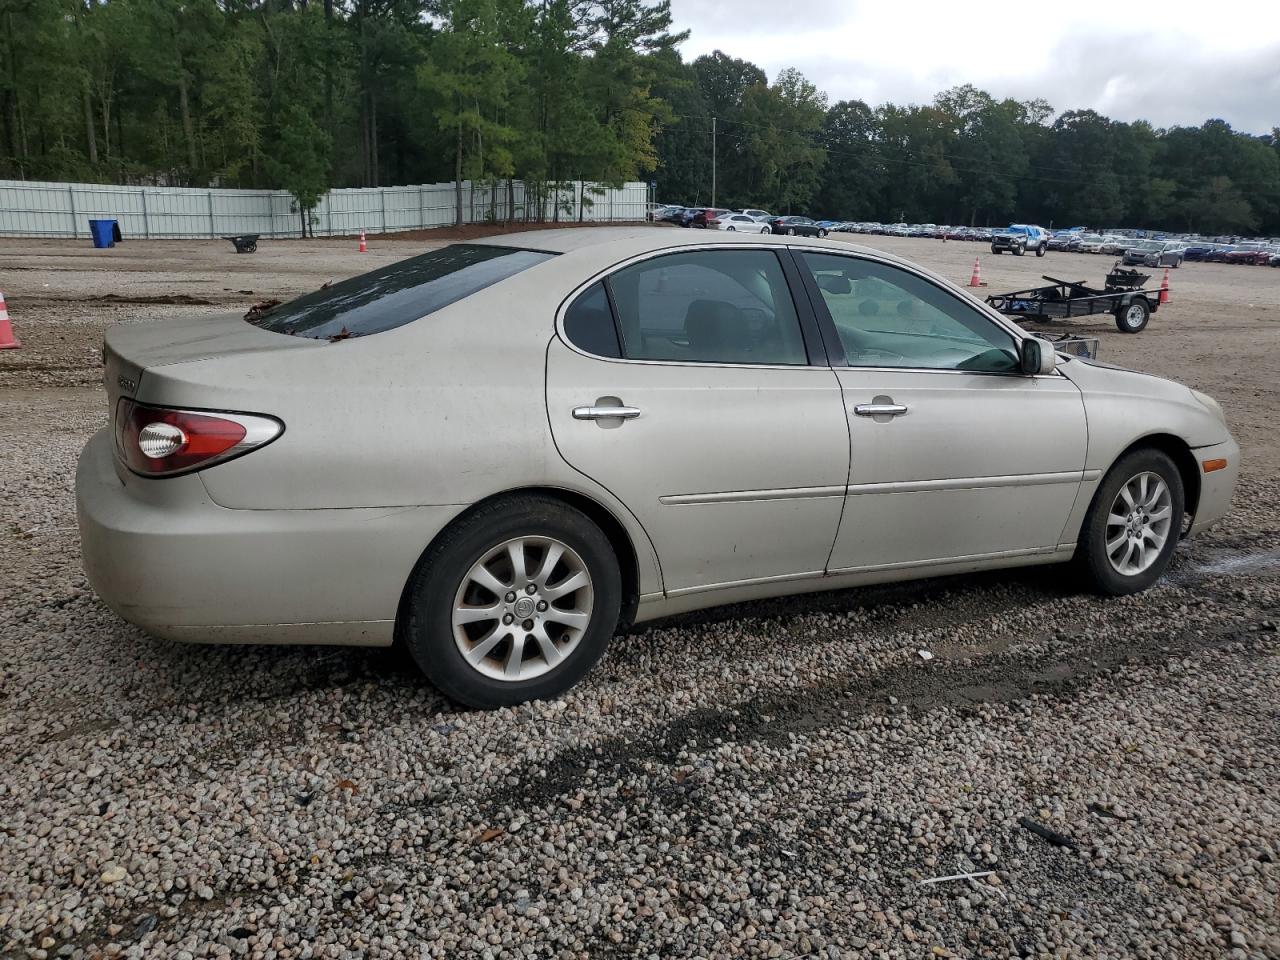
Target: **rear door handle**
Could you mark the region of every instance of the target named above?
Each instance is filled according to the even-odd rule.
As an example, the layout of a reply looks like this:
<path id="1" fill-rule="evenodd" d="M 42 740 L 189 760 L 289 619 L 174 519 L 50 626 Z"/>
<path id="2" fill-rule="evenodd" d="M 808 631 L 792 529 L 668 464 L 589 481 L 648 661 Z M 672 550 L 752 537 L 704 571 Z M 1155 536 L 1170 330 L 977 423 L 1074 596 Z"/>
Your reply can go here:
<path id="1" fill-rule="evenodd" d="M 854 407 L 855 414 L 860 416 L 871 417 L 882 415 L 894 416 L 905 414 L 908 410 L 907 405 L 892 403 L 869 403 L 865 404 L 859 404 Z"/>
<path id="2" fill-rule="evenodd" d="M 627 406 L 579 406 L 572 409 L 572 415 L 575 419 L 584 420 L 598 420 L 614 418 L 623 420 L 636 418 L 640 416 L 641 412 L 639 408 Z"/>

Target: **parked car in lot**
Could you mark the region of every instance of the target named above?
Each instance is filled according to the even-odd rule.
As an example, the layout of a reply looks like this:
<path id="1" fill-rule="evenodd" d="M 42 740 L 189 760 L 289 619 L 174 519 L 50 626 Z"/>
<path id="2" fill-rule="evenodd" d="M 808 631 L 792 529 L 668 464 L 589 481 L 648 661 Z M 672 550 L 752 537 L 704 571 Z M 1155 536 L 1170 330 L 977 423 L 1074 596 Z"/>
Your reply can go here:
<path id="1" fill-rule="evenodd" d="M 561 695 L 591 669 L 620 625 L 752 598 L 994 568 L 1073 561 L 1092 588 L 1110 595 L 1145 590 L 1164 573 L 1184 528 L 1195 535 L 1227 511 L 1240 456 L 1214 400 L 1168 380 L 1064 356 L 940 277 L 903 260 L 843 242 L 630 228 L 544 230 L 445 246 L 254 314 L 120 324 L 107 329 L 104 352 L 109 424 L 86 444 L 76 472 L 76 500 L 85 567 L 96 592 L 119 614 L 158 636 L 184 640 L 389 645 L 396 637 L 439 688 L 461 702 L 486 708 Z"/>
<path id="2" fill-rule="evenodd" d="M 679 225 L 683 223 L 685 216 L 687 212 L 687 208 L 677 205 L 672 205 L 667 211 L 657 218 L 662 221 Z"/>
<path id="3" fill-rule="evenodd" d="M 707 226 L 728 232 L 741 232 L 757 234 L 768 234 L 772 232 L 768 222 L 763 222 L 745 214 L 726 213 L 707 221 Z"/>
<path id="4" fill-rule="evenodd" d="M 996 255 L 1007 252 L 1020 257 L 1030 250 L 1038 257 L 1043 257 L 1048 248 L 1048 233 L 1042 228 L 1034 225 L 1012 224 L 1007 228 L 992 235 L 991 242 L 991 252 Z"/>
<path id="5" fill-rule="evenodd" d="M 1185 248 L 1177 241 L 1146 240 L 1127 248 L 1122 256 L 1122 261 L 1125 266 L 1142 265 L 1153 267 L 1166 267 L 1179 268 L 1185 258 Z"/>
<path id="6" fill-rule="evenodd" d="M 1140 243 L 1141 241 L 1130 237 L 1111 235 L 1106 238 L 1101 246 L 1101 253 L 1109 255 L 1122 255 L 1127 249 Z"/>
<path id="7" fill-rule="evenodd" d="M 1268 265 L 1272 251 L 1269 246 L 1259 243 L 1242 243 L 1224 254 L 1223 260 L 1227 263 L 1258 265 Z"/>
<path id="8" fill-rule="evenodd" d="M 692 218 L 689 225 L 695 228 L 706 228 L 710 225 L 708 221 L 733 212 L 725 208 L 700 208 Z"/>
<path id="9" fill-rule="evenodd" d="M 825 237 L 828 231 L 810 218 L 802 216 L 786 216 L 775 218 L 769 222 L 773 233 L 781 235 Z"/>
<path id="10" fill-rule="evenodd" d="M 1079 243 L 1073 248 L 1079 252 L 1095 254 L 1102 253 L 1103 249 L 1107 242 L 1107 238 L 1094 234 L 1087 234 L 1079 237 Z"/>
<path id="11" fill-rule="evenodd" d="M 738 212 L 757 220 L 771 220 L 773 215 L 766 211 L 752 208 L 747 208 Z"/>

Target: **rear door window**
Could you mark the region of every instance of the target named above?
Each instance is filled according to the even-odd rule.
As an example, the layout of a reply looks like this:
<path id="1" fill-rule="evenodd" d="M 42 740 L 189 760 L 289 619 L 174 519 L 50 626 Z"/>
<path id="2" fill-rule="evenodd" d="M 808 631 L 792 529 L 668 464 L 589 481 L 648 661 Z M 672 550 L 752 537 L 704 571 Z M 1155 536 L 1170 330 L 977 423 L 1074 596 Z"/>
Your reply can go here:
<path id="1" fill-rule="evenodd" d="M 274 332 L 320 339 L 342 339 L 376 333 L 403 326 L 556 256 L 549 252 L 479 244 L 455 244 L 345 280 L 273 308 L 245 317 L 251 324 Z"/>
<path id="2" fill-rule="evenodd" d="M 665 255 L 624 268 L 608 279 L 622 339 L 623 355 L 629 359 L 656 361 L 805 365 L 808 359 L 795 306 L 778 259 L 772 250 L 710 250 Z"/>

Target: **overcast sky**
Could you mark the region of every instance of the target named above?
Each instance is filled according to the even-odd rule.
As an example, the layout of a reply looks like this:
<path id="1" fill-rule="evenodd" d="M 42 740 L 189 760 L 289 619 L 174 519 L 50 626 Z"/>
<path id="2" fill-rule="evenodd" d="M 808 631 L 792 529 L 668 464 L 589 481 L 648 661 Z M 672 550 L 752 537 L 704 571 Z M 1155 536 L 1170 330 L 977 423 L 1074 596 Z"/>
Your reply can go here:
<path id="1" fill-rule="evenodd" d="M 1008 0 L 1000 5 L 961 0 L 672 0 L 675 28 L 693 31 L 681 50 L 688 60 L 717 49 L 758 64 L 773 78 L 782 67 L 795 66 L 834 100 L 856 98 L 871 103 L 926 103 L 940 90 L 969 81 L 997 97 L 1044 98 L 1058 111 L 1090 107 L 1117 120 L 1146 119 L 1158 127 L 1199 124 L 1209 117 L 1221 117 L 1240 130 L 1263 134 L 1280 125 L 1280 0 L 1166 0 L 1153 4 L 1073 0 L 1068 4 L 1031 0 Z"/>

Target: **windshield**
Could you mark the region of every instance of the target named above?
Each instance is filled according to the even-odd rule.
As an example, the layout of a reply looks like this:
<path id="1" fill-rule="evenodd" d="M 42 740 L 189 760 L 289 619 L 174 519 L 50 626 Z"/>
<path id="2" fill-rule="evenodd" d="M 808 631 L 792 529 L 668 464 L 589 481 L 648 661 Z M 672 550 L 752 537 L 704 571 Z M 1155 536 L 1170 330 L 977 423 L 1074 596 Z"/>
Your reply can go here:
<path id="1" fill-rule="evenodd" d="M 376 333 L 405 325 L 555 256 L 549 252 L 475 244 L 455 244 L 345 280 L 262 312 L 250 311 L 245 320 L 268 331 L 320 339 L 343 339 Z"/>

